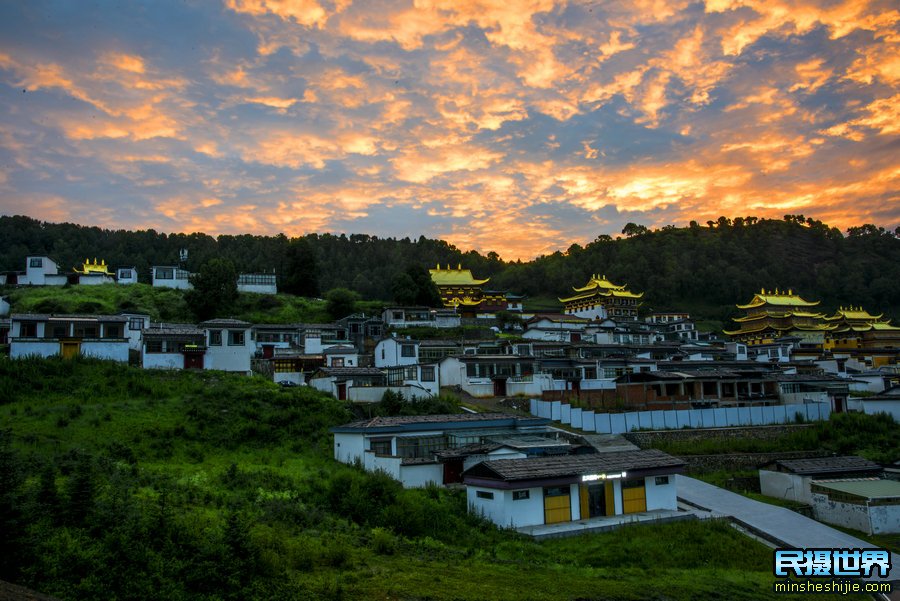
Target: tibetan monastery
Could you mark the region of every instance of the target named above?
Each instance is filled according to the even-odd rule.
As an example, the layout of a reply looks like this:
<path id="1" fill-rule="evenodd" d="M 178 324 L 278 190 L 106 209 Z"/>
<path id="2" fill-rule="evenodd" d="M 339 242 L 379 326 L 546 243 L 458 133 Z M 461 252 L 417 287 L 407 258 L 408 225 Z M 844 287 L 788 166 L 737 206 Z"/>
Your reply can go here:
<path id="1" fill-rule="evenodd" d="M 469 314 L 507 310 L 507 303 L 506 294 L 502 292 L 485 290 L 484 286 L 491 278 L 481 279 L 476 279 L 472 274 L 471 270 L 465 269 L 459 264 L 455 270 L 448 265 L 445 269 L 438 265 L 433 269 L 428 270 L 437 287 L 444 306 L 455 309 L 464 315 Z"/>
<path id="2" fill-rule="evenodd" d="M 750 345 L 770 343 L 779 338 L 787 336 L 796 336 L 801 338 L 804 343 L 823 345 L 826 333 L 838 328 L 836 324 L 824 322 L 824 314 L 813 310 L 820 301 L 808 301 L 795 294 L 791 290 L 779 292 L 776 288 L 775 292 L 762 290 L 747 304 L 735 306 L 745 311 L 745 315 L 734 319 L 740 327 L 736 330 L 723 332 L 728 336 Z"/>
<path id="3" fill-rule="evenodd" d="M 564 304 L 564 313 L 570 315 L 592 319 L 637 320 L 638 316 L 638 308 L 642 304 L 640 300 L 644 293 L 634 293 L 628 290 L 626 285 L 618 285 L 611 282 L 604 276 L 593 275 L 586 285 L 580 288 L 573 288 L 575 295 L 567 298 L 559 298 L 560 302 Z"/>
<path id="4" fill-rule="evenodd" d="M 887 349 L 900 348 L 900 327 L 891 325 L 889 319 L 883 319 L 883 314 L 873 315 L 861 307 L 840 307 L 833 316 L 823 318 L 826 323 L 837 326 L 828 335 L 825 344 L 825 348 L 835 349 L 882 348 Z"/>

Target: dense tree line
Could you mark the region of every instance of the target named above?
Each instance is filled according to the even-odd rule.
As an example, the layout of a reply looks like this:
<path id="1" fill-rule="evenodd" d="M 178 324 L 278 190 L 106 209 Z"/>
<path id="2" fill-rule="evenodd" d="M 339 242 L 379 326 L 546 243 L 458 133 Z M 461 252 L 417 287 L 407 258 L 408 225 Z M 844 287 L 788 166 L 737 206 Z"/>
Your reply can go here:
<path id="1" fill-rule="evenodd" d="M 335 288 L 346 288 L 367 299 L 421 302 L 434 296 L 420 284 L 424 270 L 436 264 L 464 265 L 480 277 L 492 277 L 491 287 L 536 297 L 562 297 L 596 272 L 645 293 L 645 309 L 690 309 L 699 315 L 724 320 L 734 312 L 734 303 L 747 301 L 760 287 L 797 290 L 807 297 L 820 300 L 827 311 L 840 305 L 863 305 L 874 311 L 900 316 L 900 231 L 891 232 L 869 224 L 851 228 L 846 233 L 803 215 L 786 215 L 782 221 L 752 217 L 724 218 L 683 228 L 668 226 L 656 231 L 630 222 L 619 237 L 601 235 L 585 246 L 573 244 L 568 249 L 528 261 L 503 262 L 496 253 L 464 252 L 447 242 L 423 237 L 397 239 L 358 234 L 347 235 L 313 234 L 291 239 L 285 236 L 166 234 L 152 230 L 130 231 L 41 222 L 24 216 L 0 217 L 0 269 L 22 270 L 26 254 L 49 255 L 67 270 L 89 256 L 103 258 L 114 265 L 137 266 L 141 278 L 148 281 L 151 264 L 178 264 L 180 249 L 189 251 L 184 267 L 195 272 L 214 258 L 230 261 L 239 272 L 277 272 L 282 290 L 306 296 L 317 296 Z"/>

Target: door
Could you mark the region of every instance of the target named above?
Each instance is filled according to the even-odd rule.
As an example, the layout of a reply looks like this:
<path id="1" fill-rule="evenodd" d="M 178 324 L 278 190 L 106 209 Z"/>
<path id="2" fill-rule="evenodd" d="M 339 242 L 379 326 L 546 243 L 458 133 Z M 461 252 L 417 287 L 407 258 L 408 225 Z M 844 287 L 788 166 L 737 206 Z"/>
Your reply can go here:
<path id="1" fill-rule="evenodd" d="M 493 390 L 494 396 L 506 396 L 506 379 L 494 379 L 493 382 Z"/>
<path id="2" fill-rule="evenodd" d="M 644 478 L 628 480 L 622 481 L 622 489 L 623 513 L 637 513 L 646 511 L 646 499 Z"/>
<path id="3" fill-rule="evenodd" d="M 78 356 L 80 353 L 80 343 L 76 341 L 64 341 L 60 343 L 61 345 L 61 354 L 62 358 L 67 359 L 71 359 Z"/>
<path id="4" fill-rule="evenodd" d="M 274 345 L 263 345 L 262 349 L 263 351 L 263 358 L 269 359 L 274 356 Z"/>
<path id="5" fill-rule="evenodd" d="M 346 400 L 346 382 L 341 382 L 336 384 L 337 390 L 337 396 L 338 400 Z"/>
<path id="6" fill-rule="evenodd" d="M 548 487 L 544 488 L 544 500 L 545 522 L 547 524 L 566 522 L 571 521 L 570 493 L 569 486 L 563 486 L 559 487 Z"/>
<path id="7" fill-rule="evenodd" d="M 203 355 L 199 353 L 184 353 L 184 369 L 203 369 Z"/>

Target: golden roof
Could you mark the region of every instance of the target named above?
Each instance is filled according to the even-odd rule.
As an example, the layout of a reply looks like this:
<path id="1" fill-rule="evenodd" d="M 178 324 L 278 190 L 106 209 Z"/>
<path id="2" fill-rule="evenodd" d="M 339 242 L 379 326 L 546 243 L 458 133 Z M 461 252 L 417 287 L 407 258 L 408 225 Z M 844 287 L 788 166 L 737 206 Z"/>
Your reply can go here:
<path id="1" fill-rule="evenodd" d="M 861 307 L 840 307 L 834 315 L 824 318 L 829 321 L 838 321 L 844 319 L 858 321 L 873 322 L 883 317 L 883 313 L 876 315 L 872 315 Z"/>
<path id="2" fill-rule="evenodd" d="M 735 306 L 740 309 L 748 309 L 760 307 L 766 305 L 793 307 L 809 307 L 818 305 L 820 301 L 807 301 L 794 293 L 790 289 L 786 292 L 780 292 L 776 289 L 774 292 L 770 291 L 767 293 L 763 288 L 759 293 L 755 294 L 753 298 L 748 304 Z"/>
<path id="3" fill-rule="evenodd" d="M 730 336 L 734 336 L 770 330 L 781 332 L 787 332 L 795 330 L 808 331 L 820 331 L 827 332 L 834 331 L 837 326 L 833 324 L 793 324 L 786 326 L 778 326 L 770 324 L 764 324 L 757 328 L 733 330 L 723 330 L 723 333 Z"/>
<path id="4" fill-rule="evenodd" d="M 573 287 L 574 291 L 582 294 L 577 294 L 571 297 L 565 298 L 558 297 L 560 302 L 565 303 L 592 298 L 598 296 L 607 297 L 630 298 L 638 299 L 643 297 L 644 292 L 636 293 L 627 290 L 627 285 L 617 285 L 608 280 L 605 275 L 601 276 L 594 274 L 585 286 L 579 288 Z"/>
<path id="5" fill-rule="evenodd" d="M 100 263 L 95 257 L 92 264 L 89 259 L 86 258 L 81 269 L 75 267 L 73 269 L 75 273 L 88 274 L 93 274 L 114 275 L 108 271 L 108 267 L 104 260 L 100 260 Z"/>
<path id="6" fill-rule="evenodd" d="M 432 279 L 437 286 L 479 286 L 488 282 L 490 278 L 482 279 L 484 280 L 475 279 L 469 269 L 463 269 L 460 263 L 456 269 L 451 269 L 449 265 L 444 270 L 438 264 L 435 269 L 429 269 L 430 274 Z"/>

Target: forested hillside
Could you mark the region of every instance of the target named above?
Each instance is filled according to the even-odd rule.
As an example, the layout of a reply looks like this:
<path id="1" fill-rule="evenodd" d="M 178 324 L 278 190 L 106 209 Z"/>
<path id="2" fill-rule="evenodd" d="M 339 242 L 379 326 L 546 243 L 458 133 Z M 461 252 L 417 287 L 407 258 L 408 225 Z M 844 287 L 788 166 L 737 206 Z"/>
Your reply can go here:
<path id="1" fill-rule="evenodd" d="M 246 235 L 213 237 L 203 234 L 164 234 L 151 230 L 134 232 L 41 222 L 27 217 L 0 217 L 0 270 L 22 270 L 26 254 L 47 254 L 67 270 L 89 256 L 101 258 L 116 266 L 137 266 L 142 279 L 148 279 L 151 264 L 176 264 L 180 249 L 188 249 L 187 269 L 195 271 L 215 256 L 231 260 L 240 272 L 277 272 L 284 283 L 290 282 L 299 293 L 312 296 L 336 287 L 347 287 L 370 299 L 392 300 L 392 281 L 410 265 L 463 264 L 480 277 L 492 277 L 491 287 L 551 300 L 582 284 L 594 272 L 646 293 L 644 309 L 687 309 L 706 319 L 725 320 L 734 313 L 733 304 L 745 301 L 762 287 L 795 290 L 809 298 L 820 300 L 825 311 L 841 305 L 863 305 L 870 310 L 900 318 L 900 234 L 866 224 L 843 233 L 820 222 L 789 214 L 784 220 L 760 220 L 750 217 L 651 231 L 640 225 L 628 224 L 620 237 L 600 236 L 593 242 L 526 262 L 505 262 L 495 253 L 464 252 L 445 241 L 425 239 L 397 239 L 363 235 L 310 234 L 300 238 Z"/>

